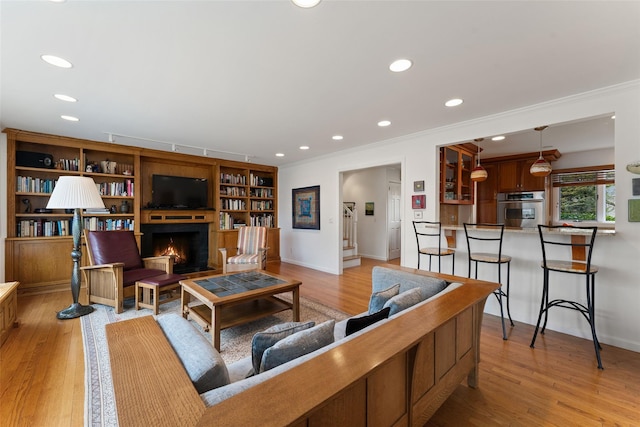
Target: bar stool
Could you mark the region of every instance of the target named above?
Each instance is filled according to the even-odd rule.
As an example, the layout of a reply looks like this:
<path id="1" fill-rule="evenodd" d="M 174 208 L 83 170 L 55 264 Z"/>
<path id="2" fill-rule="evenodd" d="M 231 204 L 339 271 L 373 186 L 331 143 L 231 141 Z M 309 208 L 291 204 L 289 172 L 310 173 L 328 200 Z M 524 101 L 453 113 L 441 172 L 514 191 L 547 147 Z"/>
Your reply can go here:
<path id="1" fill-rule="evenodd" d="M 503 306 L 503 298 L 506 299 L 507 314 L 512 328 L 514 325 L 510 312 L 509 298 L 510 278 L 510 268 L 511 256 L 502 254 L 502 248 L 504 229 L 504 224 L 464 223 L 466 239 L 469 257 L 468 266 L 468 277 L 471 278 L 472 266 L 472 262 L 475 263 L 475 278 L 478 279 L 478 263 L 496 264 L 498 268 L 498 282 L 502 286 L 493 292 L 497 299 L 500 307 L 503 335 L 503 339 L 507 340 Z M 507 268 L 506 292 L 503 290 L 501 274 L 503 264 L 506 264 Z"/>
<path id="2" fill-rule="evenodd" d="M 413 221 L 413 225 L 416 237 L 418 252 L 418 269 L 420 269 L 420 259 L 421 255 L 425 255 L 429 256 L 429 271 L 431 271 L 431 261 L 433 256 L 438 257 L 438 272 L 441 272 L 441 258 L 445 256 L 452 256 L 452 275 L 454 274 L 455 266 L 455 251 L 452 249 L 442 247 L 442 228 L 440 222 L 421 221 Z M 437 247 L 435 242 L 437 238 Z"/>
<path id="3" fill-rule="evenodd" d="M 543 314 L 545 318 L 540 334 L 544 334 L 547 323 L 549 310 L 553 307 L 559 307 L 568 308 L 580 312 L 590 325 L 599 370 L 603 368 L 600 353 L 601 347 L 597 338 L 595 326 L 595 275 L 598 271 L 598 267 L 591 264 L 592 252 L 598 227 L 574 226 L 550 226 L 538 225 L 541 243 L 543 259 L 541 266 L 544 272 L 542 300 L 538 319 L 530 346 L 533 349 L 536 340 Z M 560 299 L 549 300 L 549 277 L 551 271 L 563 273 L 585 275 L 586 304 L 575 301 Z M 549 253 L 555 250 L 554 255 L 559 247 L 570 247 L 572 258 L 568 260 L 547 259 Z"/>

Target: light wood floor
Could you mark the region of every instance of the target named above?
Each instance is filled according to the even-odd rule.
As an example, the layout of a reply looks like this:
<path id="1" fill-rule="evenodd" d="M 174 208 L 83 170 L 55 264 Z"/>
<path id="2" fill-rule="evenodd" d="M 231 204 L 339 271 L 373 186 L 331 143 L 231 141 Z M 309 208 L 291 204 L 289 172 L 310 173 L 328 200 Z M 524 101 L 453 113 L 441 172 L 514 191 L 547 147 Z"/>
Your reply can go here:
<path id="1" fill-rule="evenodd" d="M 535 351 L 528 347 L 534 327 L 518 323 L 510 332 L 508 341 L 502 341 L 499 318 L 485 314 L 481 340 L 480 388 L 473 390 L 461 384 L 426 426 L 540 426 L 544 425 L 573 426 L 640 426 L 640 354 L 605 345 L 602 354 L 605 371 L 597 370 L 592 342 L 550 331 L 539 339 Z M 0 426 L 82 426 L 84 402 L 84 368 L 80 320 L 59 321 L 55 317 L 56 311 L 70 304 L 70 292 L 59 292 L 42 295 L 20 296 L 18 300 L 20 327 L 14 330 L 0 351 Z M 362 266 L 345 270 L 345 275 L 337 276 L 287 264 L 269 263 L 270 271 L 297 278 L 303 282 L 301 295 L 354 315 L 366 310 L 370 291 L 370 270 L 377 262 L 364 259 Z"/>

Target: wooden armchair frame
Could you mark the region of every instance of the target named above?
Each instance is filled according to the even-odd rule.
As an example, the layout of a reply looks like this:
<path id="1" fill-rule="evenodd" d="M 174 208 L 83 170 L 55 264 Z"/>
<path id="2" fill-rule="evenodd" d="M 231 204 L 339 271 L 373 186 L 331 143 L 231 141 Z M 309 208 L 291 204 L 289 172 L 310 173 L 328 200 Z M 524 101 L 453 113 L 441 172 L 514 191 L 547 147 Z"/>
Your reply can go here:
<path id="1" fill-rule="evenodd" d="M 94 258 L 91 247 L 87 241 L 86 233 L 84 237 L 88 255 L 89 265 L 81 268 L 87 287 L 87 292 L 89 303 L 98 303 L 114 307 L 116 313 L 121 313 L 123 310 L 123 302 L 125 298 L 131 297 L 135 297 L 135 283 L 124 287 L 123 280 L 124 268 L 125 264 L 120 262 L 105 264 L 94 265 Z M 145 269 L 161 270 L 169 274 L 173 274 L 173 265 L 174 259 L 170 256 L 158 256 L 142 258 Z"/>

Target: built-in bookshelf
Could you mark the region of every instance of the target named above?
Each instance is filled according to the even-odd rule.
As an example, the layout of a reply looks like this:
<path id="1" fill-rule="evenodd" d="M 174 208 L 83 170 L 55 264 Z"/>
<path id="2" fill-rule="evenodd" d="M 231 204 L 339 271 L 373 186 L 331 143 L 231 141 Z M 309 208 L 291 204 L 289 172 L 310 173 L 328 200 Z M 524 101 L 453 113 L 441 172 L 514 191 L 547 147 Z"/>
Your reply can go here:
<path id="1" fill-rule="evenodd" d="M 7 237 L 5 241 L 5 279 L 20 282 L 19 292 L 48 292 L 53 289 L 67 289 L 69 285 L 69 269 L 60 266 L 70 266 L 72 243 L 71 226 L 73 210 L 46 208 L 53 189 L 61 176 L 87 176 L 93 179 L 105 205 L 105 209 L 82 211 L 83 228 L 90 230 L 132 230 L 139 241 L 141 224 L 157 222 L 156 217 L 161 216 L 164 223 L 174 224 L 197 221 L 207 223 L 209 233 L 209 267 L 219 267 L 219 247 L 235 248 L 237 240 L 237 228 L 246 225 L 264 225 L 269 227 L 269 260 L 279 259 L 279 230 L 277 226 L 277 167 L 217 159 L 59 136 L 5 128 L 7 136 Z M 152 199 L 152 177 L 155 174 L 208 178 L 213 211 L 160 211 L 147 208 Z M 86 254 L 80 259 L 84 265 L 88 262 Z M 185 215 L 196 219 L 182 220 Z"/>

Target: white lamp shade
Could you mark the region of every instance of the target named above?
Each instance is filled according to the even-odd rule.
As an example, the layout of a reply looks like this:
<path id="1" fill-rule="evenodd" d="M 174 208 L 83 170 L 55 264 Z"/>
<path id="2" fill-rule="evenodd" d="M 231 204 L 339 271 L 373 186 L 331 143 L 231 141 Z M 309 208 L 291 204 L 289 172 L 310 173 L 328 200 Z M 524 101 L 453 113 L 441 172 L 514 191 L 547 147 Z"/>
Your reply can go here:
<path id="1" fill-rule="evenodd" d="M 93 179 L 89 177 L 73 176 L 60 176 L 57 182 L 47 205 L 48 209 L 105 208 L 104 203 L 98 191 L 95 183 Z"/>

